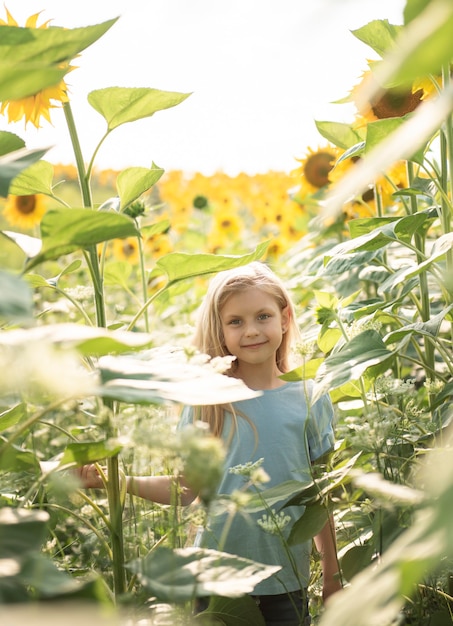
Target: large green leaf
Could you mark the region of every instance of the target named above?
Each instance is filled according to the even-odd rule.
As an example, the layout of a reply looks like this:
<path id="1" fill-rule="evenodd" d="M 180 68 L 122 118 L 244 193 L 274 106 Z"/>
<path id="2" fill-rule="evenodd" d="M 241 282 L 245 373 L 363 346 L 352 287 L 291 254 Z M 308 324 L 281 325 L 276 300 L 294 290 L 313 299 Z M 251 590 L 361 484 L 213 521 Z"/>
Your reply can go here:
<path id="1" fill-rule="evenodd" d="M 163 168 L 156 167 L 154 163 L 150 169 L 142 167 L 135 167 L 127 168 L 118 175 L 116 183 L 120 200 L 120 210 L 123 210 L 147 191 L 160 179 L 164 172 Z"/>
<path id="2" fill-rule="evenodd" d="M 0 559 L 10 558 L 18 561 L 27 552 L 40 549 L 46 535 L 47 530 L 46 527 L 49 517 L 47 513 L 39 510 L 15 509 L 5 507 L 0 509 Z"/>
<path id="3" fill-rule="evenodd" d="M 139 232 L 133 220 L 123 214 L 85 209 L 69 209 L 61 208 L 49 210 L 44 216 L 41 223 L 42 247 L 41 252 L 27 263 L 27 270 L 47 260 L 55 259 L 79 249 L 85 249 L 101 242 L 116 238 L 123 238 L 131 236 L 138 236 Z"/>
<path id="4" fill-rule="evenodd" d="M 0 157 L 11 152 L 19 150 L 25 148 L 25 144 L 24 140 L 15 134 L 7 131 L 0 131 Z"/>
<path id="5" fill-rule="evenodd" d="M 52 67 L 44 63 L 25 63 L 21 66 L 10 62 L 6 65 L 2 63 L 0 66 L 0 101 L 14 100 L 18 100 L 34 94 L 46 88 L 51 87 L 59 83 L 64 77 L 67 72 L 67 69 Z"/>
<path id="6" fill-rule="evenodd" d="M 103 116 L 108 125 L 108 132 L 123 124 L 149 117 L 158 111 L 170 108 L 183 102 L 190 94 L 186 93 L 171 92 L 150 88 L 130 88 L 113 87 L 92 91 L 88 96 L 88 100 L 92 107 Z"/>
<path id="7" fill-rule="evenodd" d="M 147 557 L 130 562 L 127 566 L 137 577 L 141 584 L 150 592 L 164 602 L 184 603 L 191 600 L 195 597 L 218 595 L 226 597 L 239 597 L 252 592 L 256 585 L 282 568 L 278 566 L 266 565 L 230 554 L 212 550 L 196 548 L 172 549 L 164 547 L 160 547 L 151 552 Z"/>
<path id="8" fill-rule="evenodd" d="M 23 148 L 21 148 L 0 157 L 0 196 L 5 197 L 8 195 L 11 182 L 19 173 L 43 157 L 49 148 L 42 148 L 30 150 Z"/>
<path id="9" fill-rule="evenodd" d="M 351 239 L 336 245 L 329 252 L 325 258 L 330 260 L 336 256 L 348 254 L 352 252 L 367 251 L 375 251 L 391 243 L 399 242 L 404 243 L 409 243 L 413 234 L 420 231 L 426 223 L 431 223 L 435 216 L 431 211 L 427 212 L 421 212 L 414 215 L 406 216 L 398 219 L 392 218 L 366 218 L 355 220 L 350 224 L 351 234 L 356 235 Z"/>
<path id="10" fill-rule="evenodd" d="M 438 337 L 441 327 L 443 321 L 448 314 L 453 308 L 453 304 L 450 304 L 448 307 L 444 308 L 441 312 L 436 315 L 431 317 L 427 322 L 417 322 L 405 326 L 394 331 L 389 332 L 384 338 L 385 345 L 389 345 L 394 344 L 402 339 L 407 335 L 417 334 L 423 336 L 434 338 Z"/>
<path id="11" fill-rule="evenodd" d="M 296 521 L 292 527 L 288 540 L 289 545 L 293 545 L 307 541 L 311 539 L 319 533 L 325 525 L 328 519 L 328 512 L 325 506 L 322 502 L 318 502 L 306 507 L 302 516 Z"/>
<path id="12" fill-rule="evenodd" d="M 61 324 L 50 324 L 27 329 L 14 329 L 0 334 L 0 346 L 4 345 L 21 350 L 23 346 L 35 343 L 45 342 L 66 349 L 74 349 L 84 356 L 101 356 L 107 354 L 129 352 L 148 347 L 152 342 L 151 336 L 144 333 L 131 332 L 118 330 L 112 331 L 99 327 L 94 327 L 73 323 L 63 323 Z"/>
<path id="13" fill-rule="evenodd" d="M 54 169 L 52 164 L 43 160 L 39 160 L 18 174 L 18 175 L 12 182 L 8 193 L 16 195 L 25 195 L 38 194 L 52 195 L 52 185 Z"/>
<path id="14" fill-rule="evenodd" d="M 315 121 L 316 127 L 319 133 L 326 139 L 333 144 L 343 149 L 347 150 L 353 146 L 361 142 L 365 137 L 362 137 L 359 129 L 354 129 L 351 125 L 339 122 L 325 121 Z"/>
<path id="15" fill-rule="evenodd" d="M 106 440 L 98 442 L 72 443 L 67 445 L 61 458 L 59 463 L 60 467 L 74 464 L 83 465 L 115 456 L 121 451 L 122 447 L 117 441 Z"/>
<path id="16" fill-rule="evenodd" d="M 11 407 L 0 414 L 0 432 L 7 430 L 21 421 L 23 417 L 27 416 L 27 409 L 25 403 L 20 403 Z"/>
<path id="17" fill-rule="evenodd" d="M 326 358 L 319 368 L 315 381 L 312 399 L 313 403 L 325 393 L 350 381 L 359 379 L 369 367 L 385 362 L 392 357 L 392 353 L 388 349 L 377 332 L 373 330 L 366 330 L 349 341 L 338 351 Z"/>
<path id="18" fill-rule="evenodd" d="M 261 392 L 253 391 L 239 379 L 223 375 L 208 363 L 201 365 L 189 360 L 184 352 L 167 349 L 155 349 L 139 354 L 136 358 L 132 356 L 114 357 L 102 357 L 98 364 L 102 383 L 101 394 L 105 397 L 130 403 L 149 404 L 170 400 L 192 405 L 209 405 L 243 400 L 261 395 Z"/>
<path id="19" fill-rule="evenodd" d="M 383 55 L 394 47 L 396 37 L 401 29 L 401 26 L 392 25 L 387 19 L 384 20 L 374 20 L 362 27 L 351 31 L 355 37 L 370 47 L 382 57 Z"/>
<path id="20" fill-rule="evenodd" d="M 167 275 L 170 282 L 174 282 L 189 278 L 213 273 L 242 266 L 263 257 L 269 245 L 268 241 L 258 245 L 254 252 L 242 256 L 226 255 L 172 253 L 160 258 L 155 265 Z"/>
<path id="21" fill-rule="evenodd" d="M 365 149 L 365 153 L 369 152 L 390 135 L 404 124 L 406 117 L 394 117 L 370 122 L 367 126 Z M 421 145 L 419 146 L 414 154 L 407 156 L 407 160 L 413 161 L 422 166 L 424 159 L 424 153 L 426 148 L 427 140 Z"/>
<path id="22" fill-rule="evenodd" d="M 38 473 L 40 469 L 38 458 L 36 456 L 33 452 L 8 443 L 8 440 L 0 439 L 2 443 L 0 455 L 0 470 L 8 472 L 20 472 L 22 471 Z"/>
<path id="23" fill-rule="evenodd" d="M 438 0 L 432 0 L 420 14 L 402 30 L 397 38 L 395 51 L 384 60 L 385 66 L 380 68 L 381 74 L 389 73 L 393 82 L 397 84 L 411 85 L 413 81 L 420 77 L 424 77 L 431 74 L 440 76 L 442 72 L 442 67 L 449 64 L 453 56 L 453 39 L 451 35 L 453 28 L 453 5 L 450 1 Z"/>
<path id="24" fill-rule="evenodd" d="M 53 27 L 45 29 L 35 28 L 19 28 L 11 26 L 0 25 L 0 58 L 7 67 L 22 66 L 26 63 L 45 63 L 51 65 L 56 65 L 65 61 L 69 61 L 100 38 L 111 28 L 118 18 L 114 18 L 99 24 L 71 29 L 60 27 Z"/>

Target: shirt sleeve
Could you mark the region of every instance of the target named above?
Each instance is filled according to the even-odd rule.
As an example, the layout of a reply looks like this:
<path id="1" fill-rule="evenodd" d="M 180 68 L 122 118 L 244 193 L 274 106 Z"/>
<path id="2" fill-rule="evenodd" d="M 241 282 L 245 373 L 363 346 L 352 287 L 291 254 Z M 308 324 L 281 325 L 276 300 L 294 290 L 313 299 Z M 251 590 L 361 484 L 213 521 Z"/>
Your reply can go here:
<path id="1" fill-rule="evenodd" d="M 311 461 L 315 461 L 329 451 L 333 449 L 334 445 L 334 434 L 333 427 L 334 415 L 333 406 L 329 395 L 325 394 L 311 407 L 308 418 L 307 431 L 307 435 L 310 457 Z"/>

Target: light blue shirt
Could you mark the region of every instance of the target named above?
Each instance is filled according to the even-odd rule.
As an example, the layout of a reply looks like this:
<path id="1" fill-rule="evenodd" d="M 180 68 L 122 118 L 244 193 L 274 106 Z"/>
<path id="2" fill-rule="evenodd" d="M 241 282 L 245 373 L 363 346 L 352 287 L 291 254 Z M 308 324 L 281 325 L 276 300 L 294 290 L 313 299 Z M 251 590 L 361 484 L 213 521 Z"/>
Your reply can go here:
<path id="1" fill-rule="evenodd" d="M 230 494 L 236 491 L 244 491 L 247 480 L 244 476 L 229 472 L 229 468 L 263 459 L 262 467 L 271 479 L 262 486 L 263 490 L 290 480 L 306 482 L 311 480 L 311 463 L 333 448 L 334 443 L 333 426 L 333 409 L 329 396 L 323 396 L 311 407 L 309 398 L 312 386 L 311 381 L 289 382 L 278 388 L 263 391 L 260 397 L 233 403 L 235 411 L 246 415 L 249 420 L 237 415 L 237 429 L 233 428 L 232 414 L 226 413 L 222 437 L 226 446 L 225 472 L 218 488 L 218 494 Z M 225 511 L 211 517 L 202 542 L 204 547 L 218 549 L 266 564 L 279 565 L 283 568 L 271 577 L 258 584 L 253 593 L 259 595 L 281 594 L 308 586 L 311 545 L 310 541 L 290 547 L 291 558 L 289 558 L 280 536 L 267 532 L 256 522 L 267 512 L 263 510 L 256 513 L 238 512 L 235 516 L 223 547 L 218 545 L 227 515 Z M 304 510 L 301 505 L 281 509 L 292 518 L 282 532 L 286 538 L 294 522 L 300 518 Z M 184 407 L 179 428 L 193 421 L 193 408 Z M 253 423 L 255 431 L 248 421 Z M 279 508 L 278 504 L 271 508 Z"/>

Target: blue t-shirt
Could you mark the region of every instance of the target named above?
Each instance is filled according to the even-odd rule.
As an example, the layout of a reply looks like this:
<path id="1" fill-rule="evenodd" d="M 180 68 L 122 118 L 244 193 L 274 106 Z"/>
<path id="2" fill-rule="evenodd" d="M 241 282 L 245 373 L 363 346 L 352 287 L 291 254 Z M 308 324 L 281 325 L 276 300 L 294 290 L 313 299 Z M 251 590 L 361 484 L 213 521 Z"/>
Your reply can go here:
<path id="1" fill-rule="evenodd" d="M 264 459 L 261 466 L 271 479 L 262 486 L 263 490 L 290 480 L 297 480 L 305 483 L 311 480 L 311 463 L 333 448 L 333 409 L 329 396 L 324 396 L 310 407 L 311 381 L 287 382 L 280 387 L 263 391 L 260 397 L 233 403 L 233 407 L 238 414 L 236 430 L 230 413 L 226 414 L 222 435 L 226 448 L 225 472 L 218 488 L 218 494 L 230 494 L 236 491 L 243 491 L 247 480 L 244 476 L 229 472 L 229 468 Z M 255 587 L 254 594 L 265 595 L 281 594 L 308 586 L 311 541 L 291 546 L 289 557 L 280 536 L 264 530 L 257 522 L 267 512 L 263 510 L 251 513 L 243 512 L 236 513 L 224 544 L 220 547 L 219 542 L 227 515 L 226 510 L 212 516 L 204 533 L 202 546 L 218 549 L 266 564 L 282 566 L 281 570 Z M 282 531 L 286 539 L 293 524 L 303 514 L 303 506 L 293 506 L 281 510 L 292 519 Z M 182 414 L 179 429 L 193 421 L 193 408 L 185 407 Z M 269 506 L 278 510 L 279 505 Z M 244 413 L 248 419 L 240 416 Z M 254 430 L 248 421 L 254 424 Z"/>

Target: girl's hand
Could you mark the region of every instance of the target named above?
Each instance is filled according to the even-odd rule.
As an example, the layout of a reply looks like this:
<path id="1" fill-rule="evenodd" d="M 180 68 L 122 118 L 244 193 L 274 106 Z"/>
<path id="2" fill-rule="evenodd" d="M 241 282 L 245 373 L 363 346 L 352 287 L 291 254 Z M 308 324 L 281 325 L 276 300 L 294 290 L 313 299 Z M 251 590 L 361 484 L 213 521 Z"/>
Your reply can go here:
<path id="1" fill-rule="evenodd" d="M 74 469 L 74 474 L 80 479 L 83 488 L 104 488 L 104 484 L 99 473 L 94 464 L 89 464 Z"/>

